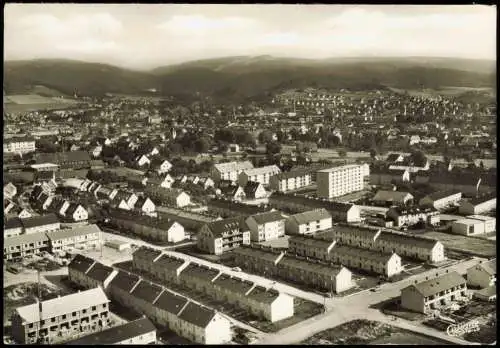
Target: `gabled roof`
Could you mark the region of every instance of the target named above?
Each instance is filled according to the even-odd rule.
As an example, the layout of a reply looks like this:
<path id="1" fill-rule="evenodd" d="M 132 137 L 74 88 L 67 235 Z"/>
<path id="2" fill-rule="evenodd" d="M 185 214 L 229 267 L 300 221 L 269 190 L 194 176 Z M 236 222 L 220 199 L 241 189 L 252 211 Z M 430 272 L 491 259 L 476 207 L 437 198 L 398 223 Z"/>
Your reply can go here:
<path id="1" fill-rule="evenodd" d="M 15 217 L 8 220 L 4 223 L 4 230 L 22 228 L 23 226 L 20 218 Z"/>
<path id="2" fill-rule="evenodd" d="M 247 296 L 248 298 L 253 299 L 260 303 L 264 303 L 268 304 L 272 303 L 280 296 L 280 292 L 276 290 L 272 289 L 267 289 L 261 286 L 255 286 L 250 292 Z"/>
<path id="3" fill-rule="evenodd" d="M 115 287 L 124 291 L 129 292 L 130 292 L 139 281 L 139 277 L 133 274 L 119 270 L 115 277 L 112 280 L 109 285 L 111 287 Z"/>
<path id="4" fill-rule="evenodd" d="M 31 228 L 41 226 L 49 225 L 59 223 L 59 220 L 55 214 L 51 213 L 52 214 L 43 215 L 39 216 L 35 216 L 28 218 L 21 219 L 22 225 L 23 223 L 24 228 Z"/>
<path id="5" fill-rule="evenodd" d="M 68 269 L 72 269 L 79 272 L 84 273 L 86 273 L 91 267 L 95 262 L 96 261 L 92 259 L 87 257 L 80 254 L 77 254 L 73 259 L 68 266 Z"/>
<path id="6" fill-rule="evenodd" d="M 232 252 L 237 255 L 241 255 L 242 257 L 249 258 L 254 259 L 252 258 L 257 258 L 264 261 L 272 263 L 276 263 L 280 258 L 282 254 L 278 252 L 272 252 L 274 251 L 260 249 L 253 247 L 242 246 L 242 247 L 234 249 Z"/>
<path id="7" fill-rule="evenodd" d="M 140 258 L 141 260 L 145 260 L 146 263 L 151 263 L 163 253 L 159 250 L 151 248 L 144 246 L 140 246 L 133 254 L 133 258 Z"/>
<path id="8" fill-rule="evenodd" d="M 221 274 L 213 283 L 213 284 L 221 287 L 230 291 L 234 293 L 239 293 L 243 295 L 247 293 L 254 285 L 252 281 L 245 280 L 225 274 Z"/>
<path id="9" fill-rule="evenodd" d="M 155 307 L 159 308 L 175 315 L 178 315 L 181 309 L 187 304 L 188 300 L 184 297 L 175 294 L 165 289 L 154 303 Z"/>
<path id="10" fill-rule="evenodd" d="M 388 202 L 397 201 L 401 202 L 410 195 L 410 198 L 414 198 L 413 197 L 410 193 L 406 192 L 393 191 L 379 190 L 373 198 L 373 201 L 384 201 Z"/>
<path id="11" fill-rule="evenodd" d="M 36 302 L 26 306 L 16 308 L 16 311 L 22 319 L 28 323 L 32 323 L 58 316 L 82 310 L 96 304 L 108 303 L 109 301 L 104 292 L 100 287 L 99 287 L 79 292 L 45 301 L 42 302 L 42 306 L 43 310 L 40 317 L 39 306 Z"/>
<path id="12" fill-rule="evenodd" d="M 269 166 L 247 169 L 243 170 L 243 174 L 244 173 L 248 176 L 258 175 L 265 174 L 277 174 L 281 172 L 281 170 L 275 165 L 269 165 Z"/>
<path id="13" fill-rule="evenodd" d="M 118 344 L 127 340 L 156 331 L 156 328 L 148 318 L 144 317 L 139 319 L 101 331 L 94 333 L 66 343 L 68 345 L 81 345 L 85 346 Z"/>
<path id="14" fill-rule="evenodd" d="M 56 240 L 70 238 L 83 235 L 93 234 L 101 232 L 100 228 L 94 224 L 89 225 L 84 225 L 70 229 L 64 229 L 46 232 L 47 235 L 50 240 Z"/>
<path id="15" fill-rule="evenodd" d="M 191 263 L 180 273 L 180 277 L 187 277 L 185 276 L 193 277 L 201 279 L 208 281 L 212 281 L 215 277 L 219 275 L 220 271 L 218 269 L 207 267 L 207 266 Z"/>
<path id="16" fill-rule="evenodd" d="M 253 218 L 257 223 L 258 224 L 265 224 L 271 222 L 280 221 L 285 219 L 279 211 L 275 211 L 271 212 L 267 212 L 256 214 L 249 217 Z"/>
<path id="17" fill-rule="evenodd" d="M 254 197 L 256 192 L 261 185 L 262 187 L 262 184 L 258 182 L 248 181 L 244 188 L 244 191 L 247 197 Z"/>
<path id="18" fill-rule="evenodd" d="M 59 164 L 63 162 L 83 162 L 85 161 L 90 162 L 91 158 L 88 152 L 84 151 L 72 151 L 68 152 L 46 153 L 38 153 L 35 155 L 36 163 L 55 163 Z"/>
<path id="19" fill-rule="evenodd" d="M 496 193 L 493 193 L 493 194 L 476 197 L 469 199 L 468 202 L 473 205 L 478 205 L 489 201 L 495 199 L 496 201 Z"/>
<path id="20" fill-rule="evenodd" d="M 78 208 L 78 207 L 82 207 L 84 209 L 80 204 L 76 203 L 70 203 L 70 204 L 65 213 L 66 216 L 72 216 L 74 213 Z"/>
<path id="21" fill-rule="evenodd" d="M 454 195 L 461 194 L 461 191 L 457 190 L 442 190 L 444 191 L 440 191 L 434 192 L 426 196 L 428 198 L 434 201 L 449 197 Z"/>
<path id="22" fill-rule="evenodd" d="M 479 267 L 483 269 L 484 271 L 490 275 L 496 275 L 496 259 L 493 259 L 486 262 L 483 262 L 477 265 L 477 267 Z"/>
<path id="23" fill-rule="evenodd" d="M 172 270 L 176 270 L 183 265 L 186 261 L 182 259 L 169 256 L 170 255 L 162 254 L 153 264 L 153 266 L 157 266 L 165 269 Z"/>
<path id="24" fill-rule="evenodd" d="M 103 282 L 111 275 L 114 270 L 110 267 L 105 265 L 98 262 L 97 262 L 87 271 L 86 276 L 90 278 L 99 282 Z"/>
<path id="25" fill-rule="evenodd" d="M 180 314 L 179 319 L 186 321 L 198 327 L 202 328 L 206 328 L 211 321 L 215 317 L 216 313 L 214 310 L 202 306 L 192 302 L 189 302 Z"/>
<path id="26" fill-rule="evenodd" d="M 208 227 L 212 233 L 214 237 L 221 237 L 224 233 L 229 232 L 233 229 L 238 229 L 241 231 L 247 231 L 248 229 L 244 217 L 232 217 L 234 218 L 229 218 L 221 220 L 214 221 L 207 224 L 207 228 Z"/>
<path id="27" fill-rule="evenodd" d="M 253 164 L 249 161 L 242 161 L 240 162 L 230 162 L 224 163 L 214 164 L 214 166 L 218 171 L 222 173 L 229 172 L 254 168 Z"/>
<path id="28" fill-rule="evenodd" d="M 419 283 L 410 285 L 410 287 L 414 287 L 422 296 L 426 297 L 437 294 L 443 291 L 462 284 L 466 284 L 466 280 L 456 272 L 454 270 L 453 272 L 445 274 L 429 280 Z"/>
<path id="29" fill-rule="evenodd" d="M 290 216 L 289 220 L 290 219 L 294 221 L 299 225 L 305 224 L 314 221 L 326 219 L 331 219 L 331 216 L 329 212 L 325 209 L 318 209 L 316 210 L 312 210 L 297 214 Z"/>
<path id="30" fill-rule="evenodd" d="M 139 298 L 147 302 L 152 304 L 157 297 L 162 293 L 163 289 L 163 288 L 155 284 L 141 280 L 131 293 L 133 295 L 137 298 Z"/>

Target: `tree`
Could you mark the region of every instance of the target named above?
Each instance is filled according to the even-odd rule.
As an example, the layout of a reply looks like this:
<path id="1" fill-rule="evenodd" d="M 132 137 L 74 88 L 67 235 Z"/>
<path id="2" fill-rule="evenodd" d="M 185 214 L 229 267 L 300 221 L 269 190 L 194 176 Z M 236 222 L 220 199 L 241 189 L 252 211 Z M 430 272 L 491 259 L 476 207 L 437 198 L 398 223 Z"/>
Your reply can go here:
<path id="1" fill-rule="evenodd" d="M 281 144 L 280 144 L 277 142 L 270 142 L 266 144 L 266 153 L 270 155 L 276 154 L 280 153 L 281 149 Z"/>
<path id="2" fill-rule="evenodd" d="M 266 144 L 273 141 L 273 133 L 269 130 L 264 130 L 258 135 L 258 139 L 261 144 Z"/>
<path id="3" fill-rule="evenodd" d="M 341 149 L 337 151 L 339 152 L 338 153 L 339 157 L 344 158 L 348 155 L 347 154 L 346 150 L 342 149 Z"/>
<path id="4" fill-rule="evenodd" d="M 196 152 L 201 153 L 205 153 L 209 150 L 210 144 L 210 140 L 204 137 L 203 137 L 199 139 L 197 139 L 194 143 L 194 148 Z"/>
<path id="5" fill-rule="evenodd" d="M 375 159 L 377 155 L 377 153 L 376 149 L 372 148 L 370 151 L 370 157 L 373 159 Z"/>

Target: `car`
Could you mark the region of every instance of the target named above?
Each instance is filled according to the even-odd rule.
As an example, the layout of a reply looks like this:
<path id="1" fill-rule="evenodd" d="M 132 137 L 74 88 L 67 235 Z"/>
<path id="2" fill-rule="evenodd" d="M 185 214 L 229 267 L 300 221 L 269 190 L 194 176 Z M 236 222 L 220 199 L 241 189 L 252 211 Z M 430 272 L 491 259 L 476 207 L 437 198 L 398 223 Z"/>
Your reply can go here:
<path id="1" fill-rule="evenodd" d="M 234 267 L 230 270 L 237 272 L 241 272 L 242 270 L 242 269 L 238 267 Z"/>

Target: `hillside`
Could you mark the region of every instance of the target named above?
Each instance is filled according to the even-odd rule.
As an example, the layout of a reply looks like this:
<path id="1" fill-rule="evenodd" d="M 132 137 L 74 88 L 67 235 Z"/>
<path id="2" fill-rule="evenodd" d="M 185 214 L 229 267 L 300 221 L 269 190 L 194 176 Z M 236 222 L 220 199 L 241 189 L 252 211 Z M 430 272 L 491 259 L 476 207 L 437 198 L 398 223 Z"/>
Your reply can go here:
<path id="1" fill-rule="evenodd" d="M 379 89 L 385 86 L 407 89 L 419 88 L 423 85 L 427 88 L 437 88 L 445 86 L 466 87 L 495 87 L 495 63 L 488 61 L 440 58 L 342 58 L 319 60 L 284 58 L 268 56 L 239 56 L 195 61 L 163 67 L 159 67 L 148 72 L 133 71 L 103 64 L 64 60 L 9 61 L 4 63 L 4 89 L 7 94 L 23 94 L 33 90 L 35 86 L 42 86 L 71 96 L 76 87 L 80 95 L 101 95 L 105 93 L 140 94 L 150 88 L 156 88 L 162 95 L 192 94 L 196 92 L 217 97 L 235 99 L 246 98 L 292 88 L 302 88 L 310 86 L 335 89 L 346 88 L 353 90 Z"/>

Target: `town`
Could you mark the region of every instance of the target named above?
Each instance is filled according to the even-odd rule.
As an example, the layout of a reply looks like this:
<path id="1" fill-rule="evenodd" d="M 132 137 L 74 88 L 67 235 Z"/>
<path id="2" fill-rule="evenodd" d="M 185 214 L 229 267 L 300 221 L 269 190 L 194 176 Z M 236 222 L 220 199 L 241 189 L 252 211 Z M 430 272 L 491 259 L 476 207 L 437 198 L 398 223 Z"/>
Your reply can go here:
<path id="1" fill-rule="evenodd" d="M 72 96 L 4 93 L 3 197 L 4 209 L 4 344 L 59 344 L 80 345 L 119 344 L 496 344 L 496 100 L 473 92 L 435 93 L 424 90 L 327 88 L 314 85 L 303 88 L 278 88 L 262 96 L 235 101 L 199 95 L 161 95 L 154 90 L 130 95 L 109 92 L 98 96 L 76 90 Z"/>

